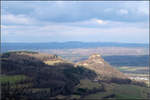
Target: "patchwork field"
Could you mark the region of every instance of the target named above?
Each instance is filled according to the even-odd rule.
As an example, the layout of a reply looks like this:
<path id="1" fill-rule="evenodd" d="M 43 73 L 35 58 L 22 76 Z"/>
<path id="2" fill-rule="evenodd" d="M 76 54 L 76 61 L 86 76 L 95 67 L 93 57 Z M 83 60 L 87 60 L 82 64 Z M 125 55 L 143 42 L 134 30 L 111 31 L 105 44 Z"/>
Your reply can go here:
<path id="1" fill-rule="evenodd" d="M 115 67 L 122 72 L 126 73 L 139 74 L 148 74 L 149 72 L 149 67 L 147 66 L 148 67 L 143 66 L 139 67 L 133 66 L 135 67 L 131 66 L 123 66 L 119 67 Z"/>

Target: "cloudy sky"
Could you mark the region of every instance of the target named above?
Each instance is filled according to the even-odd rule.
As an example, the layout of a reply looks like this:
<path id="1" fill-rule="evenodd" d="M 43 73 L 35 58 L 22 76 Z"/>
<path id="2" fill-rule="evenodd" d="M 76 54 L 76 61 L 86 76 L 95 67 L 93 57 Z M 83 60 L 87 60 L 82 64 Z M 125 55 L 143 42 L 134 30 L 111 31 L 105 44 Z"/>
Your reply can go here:
<path id="1" fill-rule="evenodd" d="M 51 1 L 53 2 L 47 1 L 35 1 L 37 2 L 31 1 L 27 2 L 23 1 L 3 1 L 2 3 L 1 22 L 2 20 L 1 29 L 2 27 L 1 38 L 2 42 L 58 42 L 73 41 L 96 42 L 117 42 L 140 43 L 148 43 L 149 41 L 149 1 L 117 1 L 105 1 L 107 2 L 101 1 Z"/>

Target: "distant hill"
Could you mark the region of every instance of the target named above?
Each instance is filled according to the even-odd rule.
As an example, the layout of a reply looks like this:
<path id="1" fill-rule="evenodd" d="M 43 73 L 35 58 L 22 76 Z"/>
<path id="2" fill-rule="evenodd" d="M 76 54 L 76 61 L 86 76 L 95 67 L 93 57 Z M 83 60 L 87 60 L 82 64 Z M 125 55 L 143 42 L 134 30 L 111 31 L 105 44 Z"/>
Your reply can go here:
<path id="1" fill-rule="evenodd" d="M 6 52 L 10 50 L 32 50 L 47 49 L 63 49 L 78 48 L 89 48 L 104 47 L 141 47 L 148 48 L 149 46 L 149 44 L 145 44 L 131 43 L 121 43 L 105 42 L 51 42 L 49 43 L 3 43 L 1 44 L 1 48 L 2 52 Z"/>

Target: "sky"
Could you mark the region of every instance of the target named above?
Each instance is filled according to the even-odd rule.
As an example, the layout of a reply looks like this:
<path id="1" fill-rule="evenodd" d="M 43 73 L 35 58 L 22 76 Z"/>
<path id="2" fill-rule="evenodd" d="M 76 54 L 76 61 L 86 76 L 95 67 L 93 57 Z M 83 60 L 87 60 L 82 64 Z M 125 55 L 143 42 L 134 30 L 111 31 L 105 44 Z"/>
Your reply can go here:
<path id="1" fill-rule="evenodd" d="M 113 42 L 136 43 L 149 43 L 149 1 L 91 1 L 2 1 L 1 8 L 1 41 L 4 42 L 61 42 L 72 41 L 93 42 Z"/>

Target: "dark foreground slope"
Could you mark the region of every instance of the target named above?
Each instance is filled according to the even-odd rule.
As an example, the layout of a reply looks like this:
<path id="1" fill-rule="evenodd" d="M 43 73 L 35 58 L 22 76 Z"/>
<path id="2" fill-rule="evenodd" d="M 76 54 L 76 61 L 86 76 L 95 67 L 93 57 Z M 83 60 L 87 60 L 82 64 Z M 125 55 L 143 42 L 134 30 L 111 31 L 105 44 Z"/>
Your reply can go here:
<path id="1" fill-rule="evenodd" d="M 4 84 L 2 84 L 2 98 L 10 98 L 14 97 L 15 98 L 19 98 L 23 97 L 26 99 L 47 99 L 54 96 L 60 95 L 69 95 L 73 93 L 72 88 L 74 88 L 80 81 L 80 79 L 85 79 L 85 78 L 89 79 L 93 79 L 96 75 L 95 73 L 87 69 L 80 67 L 75 68 L 72 64 L 62 64 L 60 65 L 58 64 L 54 66 L 47 65 L 37 58 L 32 56 L 28 56 L 24 54 L 13 52 L 15 53 L 7 53 L 2 55 L 2 77 L 4 78 L 11 77 L 26 77 L 19 80 L 14 84 L 13 85 L 8 83 L 9 82 L 4 82 Z M 7 95 L 11 96 L 9 97 L 7 97 Z M 6 89 L 9 89 L 8 92 Z M 16 80 L 11 80 L 14 81 Z"/>
<path id="2" fill-rule="evenodd" d="M 2 100 L 38 100 L 61 99 L 86 98 L 124 98 L 128 97 L 135 98 L 149 98 L 149 90 L 147 87 L 141 86 L 142 84 L 135 85 L 134 86 L 132 82 L 124 84 L 122 83 L 107 81 L 95 81 L 95 79 L 98 75 L 97 73 L 90 69 L 80 66 L 76 66 L 75 68 L 74 64 L 68 63 L 66 61 L 59 57 L 55 55 L 48 55 L 35 52 L 10 52 L 12 53 L 8 53 L 2 54 L 1 59 L 2 63 L 1 70 L 2 74 L 0 78 L 1 83 L 2 87 Z M 58 63 L 50 65 L 46 64 L 45 61 L 56 61 L 58 60 L 63 62 L 59 63 Z M 128 93 L 126 92 L 129 88 L 134 93 Z"/>

